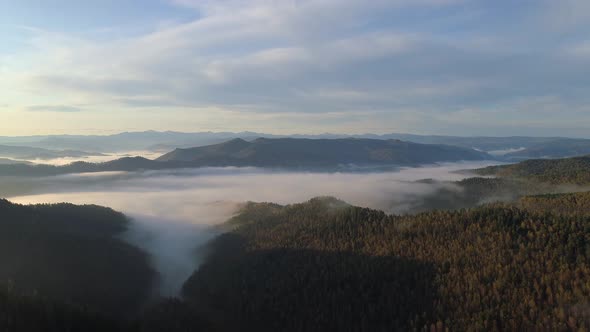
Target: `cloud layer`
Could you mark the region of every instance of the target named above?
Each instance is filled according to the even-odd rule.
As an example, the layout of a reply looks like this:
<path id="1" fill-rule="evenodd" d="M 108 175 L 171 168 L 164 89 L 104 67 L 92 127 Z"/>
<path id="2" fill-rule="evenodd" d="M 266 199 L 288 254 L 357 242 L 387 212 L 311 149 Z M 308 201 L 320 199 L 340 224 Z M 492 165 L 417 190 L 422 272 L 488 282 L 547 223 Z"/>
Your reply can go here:
<path id="1" fill-rule="evenodd" d="M 21 27 L 21 42 L 27 46 L 0 53 L 0 87 L 6 94 L 8 120 L 25 129 L 19 110 L 42 109 L 48 111 L 81 110 L 52 119 L 50 114 L 36 114 L 48 130 L 82 130 L 175 129 L 250 130 L 274 132 L 369 132 L 404 131 L 463 134 L 552 134 L 585 136 L 590 122 L 589 96 L 590 58 L 588 34 L 588 3 L 582 0 L 546 1 L 391 0 L 361 1 L 357 0 L 247 1 L 233 0 L 211 1 L 175 0 L 167 5 L 182 13 L 156 19 L 151 16 L 138 31 L 119 26 L 99 26 L 101 33 L 42 27 Z"/>

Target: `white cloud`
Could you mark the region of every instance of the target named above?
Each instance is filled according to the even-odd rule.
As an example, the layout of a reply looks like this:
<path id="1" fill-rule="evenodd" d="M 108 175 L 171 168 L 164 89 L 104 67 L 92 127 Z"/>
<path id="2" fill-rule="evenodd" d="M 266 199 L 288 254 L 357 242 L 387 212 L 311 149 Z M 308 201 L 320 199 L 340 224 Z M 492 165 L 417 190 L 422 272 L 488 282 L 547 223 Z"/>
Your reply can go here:
<path id="1" fill-rule="evenodd" d="M 335 113 L 351 119 L 360 112 L 389 112 L 389 116 L 377 117 L 365 123 L 366 128 L 384 126 L 383 119 L 408 117 L 409 110 L 418 110 L 424 122 L 419 130 L 437 132 L 445 125 L 437 119 L 454 119 L 444 115 L 466 109 L 491 121 L 485 125 L 501 125 L 501 120 L 491 118 L 493 105 L 509 105 L 518 97 L 525 99 L 554 94 L 575 108 L 586 102 L 583 92 L 587 90 L 587 59 L 572 60 L 572 52 L 583 54 L 587 46 L 574 40 L 570 49 L 551 47 L 554 43 L 539 21 L 529 20 L 518 33 L 504 29 L 496 22 L 491 22 L 492 30 L 478 29 L 486 23 L 486 9 L 465 1 L 384 1 L 331 0 L 275 1 L 216 1 L 180 0 L 175 3 L 199 14 L 193 21 L 177 23 L 155 24 L 152 32 L 137 36 L 118 35 L 117 30 L 107 31 L 111 38 L 97 40 L 34 28 L 27 28 L 31 49 L 15 56 L 0 58 L 0 86 L 5 92 L 5 100 L 19 109 L 41 105 L 85 106 L 85 110 L 107 115 L 106 109 L 121 112 L 139 112 L 143 109 L 179 117 L 190 108 L 205 128 L 221 121 L 228 127 L 239 127 L 241 117 L 227 118 L 230 113 L 249 113 L 246 117 L 262 119 L 263 112 L 286 116 L 294 112 L 315 113 L 327 120 Z M 546 4 L 528 14 L 547 22 L 560 19 L 570 7 L 580 11 L 583 3 L 570 1 L 553 16 L 548 16 L 553 4 Z M 464 6 L 466 17 L 456 14 L 447 17 L 447 6 Z M 530 117 L 535 114 L 533 109 L 514 103 L 514 111 Z M 294 127 L 275 117 L 268 127 Z M 321 130 L 315 121 L 301 130 Z M 170 129 L 157 122 L 145 128 Z M 557 108 L 561 104 L 551 103 L 552 111 L 571 112 Z M 566 116 L 570 126 L 578 125 L 574 118 Z M 579 24 L 569 28 L 579 33 Z M 398 127 L 397 122 L 389 122 L 388 127 Z M 462 27 L 458 33 L 455 24 Z"/>

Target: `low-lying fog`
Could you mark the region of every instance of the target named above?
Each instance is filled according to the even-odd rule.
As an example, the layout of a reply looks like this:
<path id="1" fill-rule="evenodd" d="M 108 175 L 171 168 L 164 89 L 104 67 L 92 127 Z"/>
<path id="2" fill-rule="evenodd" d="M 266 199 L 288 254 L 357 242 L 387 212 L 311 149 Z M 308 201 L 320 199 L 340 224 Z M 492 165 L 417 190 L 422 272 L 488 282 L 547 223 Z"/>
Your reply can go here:
<path id="1" fill-rule="evenodd" d="M 134 156 L 140 156 L 149 159 L 154 159 L 160 157 L 163 153 L 150 151 L 140 150 L 142 151 L 128 151 L 116 153 L 107 153 L 100 155 L 95 155 L 76 157 L 41 158 L 35 159 L 34 158 L 24 159 L 13 158 L 9 156 L 0 156 L 2 158 L 16 162 L 21 162 L 37 164 L 44 164 L 48 165 L 61 166 L 80 161 L 92 163 L 100 163 L 114 160 L 125 157 Z"/>
<path id="2" fill-rule="evenodd" d="M 143 248 L 152 255 L 153 263 L 160 273 L 162 280 L 161 295 L 176 295 L 182 284 L 199 264 L 198 249 L 216 234 L 209 226 L 223 223 L 235 213 L 240 203 L 247 201 L 265 201 L 287 204 L 305 201 L 316 196 L 334 196 L 355 205 L 379 209 L 392 213 L 404 213 L 424 196 L 433 193 L 442 186 L 453 188 L 450 184 L 417 183 L 412 181 L 429 178 L 439 180 L 455 181 L 469 176 L 454 171 L 486 166 L 493 163 L 469 163 L 446 164 L 416 168 L 403 168 L 396 172 L 378 173 L 316 173 L 270 172 L 255 168 L 207 168 L 184 170 L 129 173 L 120 172 L 66 175 L 26 181 L 32 195 L 7 197 L 12 201 L 19 203 L 45 203 L 68 202 L 79 204 L 95 204 L 108 206 L 125 213 L 133 219 L 132 226 L 126 236 L 127 240 Z M 0 196 L 7 194 L 0 189 Z M 0 188 L 3 180 L 0 176 Z"/>

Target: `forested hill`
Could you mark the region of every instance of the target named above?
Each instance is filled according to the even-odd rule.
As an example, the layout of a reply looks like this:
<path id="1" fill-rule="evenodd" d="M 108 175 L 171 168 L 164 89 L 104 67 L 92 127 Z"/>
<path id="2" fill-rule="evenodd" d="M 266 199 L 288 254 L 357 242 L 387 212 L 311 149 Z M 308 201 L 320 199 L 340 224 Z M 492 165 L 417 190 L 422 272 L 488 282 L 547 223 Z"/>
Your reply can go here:
<path id="1" fill-rule="evenodd" d="M 175 163 L 160 163 L 141 157 L 125 157 L 116 160 L 100 163 L 76 162 L 66 165 L 60 166 L 40 164 L 0 164 L 0 176 L 25 176 L 30 177 L 45 176 L 49 176 L 78 173 L 90 173 L 99 172 L 122 171 L 156 170 L 186 167 L 186 165 L 179 165 Z"/>
<path id="2" fill-rule="evenodd" d="M 109 330 L 109 319 L 128 317 L 137 314 L 150 295 L 156 281 L 156 274 L 150 267 L 145 253 L 121 240 L 120 235 L 126 230 L 128 221 L 124 215 L 107 208 L 92 205 L 80 206 L 65 204 L 23 206 L 0 199 L 0 331 L 76 331 Z"/>
<path id="3" fill-rule="evenodd" d="M 351 164 L 362 166 L 367 165 L 413 165 L 448 161 L 493 159 L 489 154 L 471 149 L 445 145 L 421 144 L 396 140 L 356 139 L 301 139 L 285 138 L 275 139 L 259 138 L 251 142 L 240 139 L 236 139 L 219 144 L 187 149 L 177 149 L 156 159 L 160 161 L 188 162 L 202 166 L 244 166 L 297 168 L 298 167 L 334 167 Z"/>
<path id="4" fill-rule="evenodd" d="M 547 212 L 564 215 L 577 216 L 590 216 L 590 192 L 581 192 L 579 193 L 551 194 L 536 195 L 524 197 L 519 200 L 517 204 L 522 208 L 542 212 Z"/>
<path id="5" fill-rule="evenodd" d="M 519 178 L 554 184 L 565 184 L 590 185 L 590 156 L 548 160 L 544 159 L 527 160 L 516 164 L 496 166 L 492 166 L 476 170 L 475 172 L 481 175 L 493 175 L 502 177 Z"/>
<path id="6" fill-rule="evenodd" d="M 380 211 L 350 206 L 333 198 L 317 198 L 305 203 L 286 206 L 262 203 L 249 203 L 229 224 L 234 230 L 215 239 L 209 259 L 185 284 L 184 293 L 196 309 L 221 329 L 244 328 L 265 331 L 290 331 L 355 330 L 380 331 L 424 329 L 432 331 L 459 330 L 582 330 L 590 328 L 587 306 L 590 295 L 590 240 L 590 216 L 586 214 L 573 216 L 552 210 L 549 206 L 559 207 L 565 201 L 571 209 L 586 208 L 588 194 L 527 198 L 514 205 L 489 205 L 469 210 L 438 211 L 409 216 L 390 216 Z"/>
<path id="7" fill-rule="evenodd" d="M 0 176 L 46 176 L 75 173 L 117 171 L 159 170 L 185 168 L 234 166 L 238 167 L 251 166 L 267 168 L 300 169 L 323 171 L 346 170 L 366 170 L 362 167 L 384 167 L 411 166 L 441 162 L 448 162 L 466 160 L 490 160 L 494 158 L 484 152 L 466 148 L 443 145 L 420 144 L 395 140 L 358 139 L 270 139 L 259 138 L 251 142 L 240 139 L 235 139 L 224 143 L 189 149 L 177 149 L 154 160 L 138 157 L 127 157 L 101 163 L 76 162 L 65 166 L 15 164 L 0 165 Z"/>

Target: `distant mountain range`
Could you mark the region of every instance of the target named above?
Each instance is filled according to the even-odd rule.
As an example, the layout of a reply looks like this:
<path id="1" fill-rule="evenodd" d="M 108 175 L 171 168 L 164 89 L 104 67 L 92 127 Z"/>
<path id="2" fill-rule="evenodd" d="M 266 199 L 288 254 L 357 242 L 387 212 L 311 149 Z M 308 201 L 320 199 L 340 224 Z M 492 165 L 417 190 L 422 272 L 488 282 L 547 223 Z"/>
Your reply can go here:
<path id="1" fill-rule="evenodd" d="M 0 165 L 5 165 L 22 164 L 33 164 L 30 162 L 18 160 L 14 160 L 7 158 L 0 158 Z"/>
<path id="2" fill-rule="evenodd" d="M 63 166 L 37 165 L 0 165 L 0 174 L 14 176 L 43 176 L 73 173 L 112 171 L 156 170 L 200 167 L 251 166 L 255 167 L 306 170 L 350 170 L 380 167 L 414 166 L 439 162 L 451 162 L 465 160 L 480 160 L 493 159 L 488 153 L 467 148 L 445 145 L 423 144 L 394 140 L 356 139 L 298 139 L 288 138 L 278 139 L 258 138 L 251 142 L 241 139 L 235 139 L 218 144 L 187 149 L 177 149 L 154 160 L 138 157 L 128 157 L 102 163 L 77 162 Z"/>
<path id="3" fill-rule="evenodd" d="M 0 158 L 10 158 L 27 160 L 42 159 L 40 160 L 68 157 L 73 157 L 77 158 L 91 156 L 99 156 L 104 154 L 93 152 L 88 152 L 73 150 L 65 150 L 59 151 L 42 148 L 25 146 L 0 145 Z"/>
<path id="4" fill-rule="evenodd" d="M 252 132 L 199 132 L 195 133 L 144 131 L 146 132 L 127 132 L 111 135 L 92 135 L 88 136 L 78 135 L 59 135 L 16 137 L 0 137 L 0 144 L 13 146 L 17 145 L 54 150 L 72 150 L 96 152 L 118 152 L 143 150 L 154 151 L 163 153 L 178 148 L 189 148 L 221 143 L 236 138 L 240 138 L 249 141 L 259 138 L 292 138 L 325 139 L 359 138 L 368 139 L 389 140 L 394 139 L 425 144 L 443 144 L 476 149 L 491 153 L 496 156 L 503 156 L 510 161 L 517 161 L 530 158 L 558 158 L 590 153 L 590 139 L 581 139 L 558 137 L 526 137 L 522 136 L 504 137 L 469 137 L 434 135 L 421 135 L 394 133 L 381 135 L 373 134 L 350 135 L 336 134 L 300 135 L 276 135 Z"/>
<path id="5" fill-rule="evenodd" d="M 522 150 L 508 153 L 504 155 L 504 158 L 515 161 L 536 158 L 560 158 L 585 155 L 590 154 L 590 140 L 584 139 L 557 139 L 557 140 L 536 144 Z"/>

